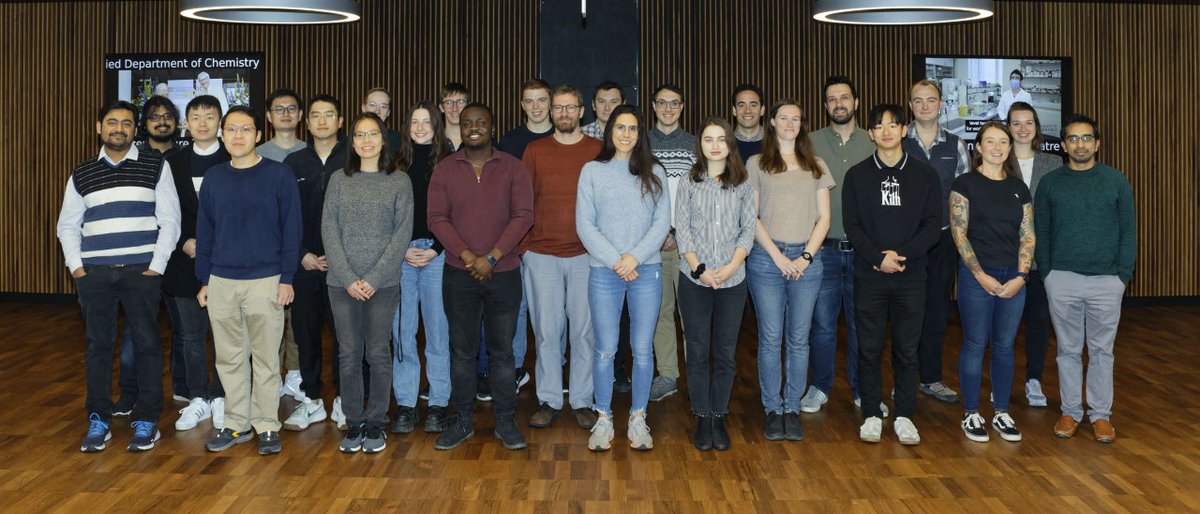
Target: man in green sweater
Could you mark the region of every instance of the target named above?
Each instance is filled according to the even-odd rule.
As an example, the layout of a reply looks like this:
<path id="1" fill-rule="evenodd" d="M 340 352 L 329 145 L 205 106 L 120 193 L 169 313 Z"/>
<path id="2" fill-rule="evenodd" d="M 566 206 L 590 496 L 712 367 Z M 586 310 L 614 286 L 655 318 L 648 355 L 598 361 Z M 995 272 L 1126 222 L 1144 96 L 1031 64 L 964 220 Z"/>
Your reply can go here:
<path id="1" fill-rule="evenodd" d="M 1046 175 L 1040 182 L 1035 198 L 1036 260 L 1039 270 L 1046 270 L 1045 283 L 1051 315 L 1058 341 L 1058 362 L 1062 415 L 1055 426 L 1055 435 L 1065 438 L 1073 436 L 1084 415 L 1082 400 L 1084 381 L 1081 355 L 1086 343 L 1089 355 L 1086 384 L 1089 419 L 1097 442 L 1108 443 L 1115 441 L 1116 433 L 1110 421 L 1113 392 L 1113 350 L 1124 290 L 1132 277 L 1136 255 L 1136 226 L 1133 195 L 1129 181 L 1120 171 L 1098 162 L 1096 156 L 1101 143 L 1097 121 L 1082 115 L 1073 115 L 1064 122 L 1063 143 L 1069 158 L 1067 165 Z"/>

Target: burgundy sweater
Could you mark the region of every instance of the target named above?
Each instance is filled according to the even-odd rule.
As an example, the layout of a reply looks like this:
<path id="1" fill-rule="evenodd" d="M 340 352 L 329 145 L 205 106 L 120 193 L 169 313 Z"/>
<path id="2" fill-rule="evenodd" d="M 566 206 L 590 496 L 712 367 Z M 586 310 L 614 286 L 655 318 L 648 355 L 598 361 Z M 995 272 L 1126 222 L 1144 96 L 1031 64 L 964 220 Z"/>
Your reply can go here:
<path id="1" fill-rule="evenodd" d="M 478 181 L 464 151 L 456 152 L 435 166 L 428 190 L 427 223 L 430 229 L 446 249 L 446 264 L 463 270 L 466 266 L 459 256 L 465 248 L 477 255 L 482 256 L 496 247 L 504 254 L 494 267 L 495 272 L 515 270 L 521 265 L 517 245 L 533 224 L 533 190 L 531 180 L 521 161 L 502 151 L 495 150 L 492 157 L 485 162 Z"/>

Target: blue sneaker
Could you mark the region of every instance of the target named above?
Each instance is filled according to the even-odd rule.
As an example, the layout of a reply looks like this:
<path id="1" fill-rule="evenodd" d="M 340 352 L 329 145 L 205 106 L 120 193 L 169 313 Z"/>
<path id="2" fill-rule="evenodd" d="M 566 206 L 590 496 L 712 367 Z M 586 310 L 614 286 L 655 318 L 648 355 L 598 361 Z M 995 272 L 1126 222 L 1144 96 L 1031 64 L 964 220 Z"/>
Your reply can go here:
<path id="1" fill-rule="evenodd" d="M 127 450 L 132 452 L 141 451 L 147 451 L 153 449 L 157 440 L 160 438 L 160 433 L 155 422 L 147 421 L 135 421 L 131 425 L 134 429 L 134 434 L 128 447 Z"/>
<path id="2" fill-rule="evenodd" d="M 97 413 L 93 413 L 89 415 L 89 428 L 86 436 L 81 445 L 81 451 L 87 453 L 98 452 L 104 450 L 108 441 L 111 439 L 111 433 L 109 429 L 109 424 L 102 421 Z"/>

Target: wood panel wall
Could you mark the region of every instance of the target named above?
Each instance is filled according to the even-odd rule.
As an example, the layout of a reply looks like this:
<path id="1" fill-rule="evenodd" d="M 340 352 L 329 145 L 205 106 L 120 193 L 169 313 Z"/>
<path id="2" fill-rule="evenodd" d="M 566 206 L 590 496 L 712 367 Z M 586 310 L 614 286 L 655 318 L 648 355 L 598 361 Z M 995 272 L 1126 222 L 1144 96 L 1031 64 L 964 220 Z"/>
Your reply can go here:
<path id="1" fill-rule="evenodd" d="M 811 2 L 790 0 L 641 0 L 641 89 L 647 95 L 661 82 L 672 81 L 686 89 L 685 127 L 690 128 L 705 116 L 729 114 L 728 93 L 740 81 L 761 83 L 769 97 L 792 96 L 804 103 L 814 128 L 825 124 L 819 101 L 821 82 L 834 71 L 857 79 L 863 106 L 905 99 L 913 53 L 1063 54 L 1074 58 L 1075 107 L 1100 119 L 1104 137 L 1101 157 L 1129 174 L 1137 197 L 1140 229 L 1138 273 L 1129 292 L 1135 296 L 1200 296 L 1197 220 L 1197 135 L 1191 125 L 1200 115 L 1200 101 L 1194 93 L 1200 78 L 1200 8 L 1185 5 L 1089 4 L 1050 2 L 996 2 L 997 17 L 985 23 L 921 28 L 862 28 L 819 24 L 811 20 Z M 268 87 L 289 86 L 306 96 L 329 91 L 355 111 L 364 91 L 378 85 L 391 89 L 395 112 L 417 98 L 433 98 L 439 85 L 453 79 L 470 85 L 476 98 L 492 104 L 501 130 L 521 122 L 517 98 L 520 81 L 536 74 L 538 0 L 361 0 L 365 18 L 357 24 L 322 27 L 253 27 L 199 23 L 179 18 L 175 1 L 2 3 L 0 9 L 4 43 L 0 64 L 0 230 L 0 293 L 73 293 L 53 231 L 67 175 L 75 163 L 98 152 L 94 129 L 95 110 L 103 101 L 102 63 L 106 53 L 263 50 Z"/>

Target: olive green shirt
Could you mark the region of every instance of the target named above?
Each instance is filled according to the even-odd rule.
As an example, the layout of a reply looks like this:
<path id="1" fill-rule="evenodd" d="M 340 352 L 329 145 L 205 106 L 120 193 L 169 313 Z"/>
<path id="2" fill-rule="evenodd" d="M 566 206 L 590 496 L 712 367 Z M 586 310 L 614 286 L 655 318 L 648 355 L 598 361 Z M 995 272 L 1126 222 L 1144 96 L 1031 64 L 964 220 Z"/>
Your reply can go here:
<path id="1" fill-rule="evenodd" d="M 841 184 L 848 170 L 855 165 L 872 156 L 876 149 L 875 145 L 870 139 L 866 131 L 856 126 L 849 140 L 843 142 L 840 136 L 830 126 L 809 134 L 815 155 L 823 160 L 836 184 Z M 831 195 L 831 224 L 827 237 L 842 240 L 846 239 L 842 216 L 842 196 L 839 192 Z"/>

